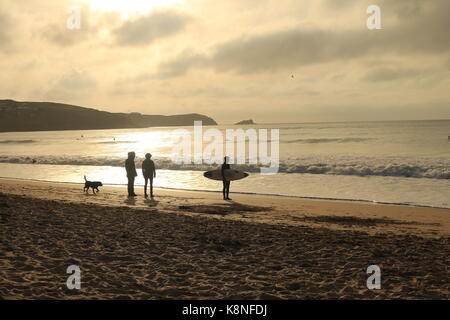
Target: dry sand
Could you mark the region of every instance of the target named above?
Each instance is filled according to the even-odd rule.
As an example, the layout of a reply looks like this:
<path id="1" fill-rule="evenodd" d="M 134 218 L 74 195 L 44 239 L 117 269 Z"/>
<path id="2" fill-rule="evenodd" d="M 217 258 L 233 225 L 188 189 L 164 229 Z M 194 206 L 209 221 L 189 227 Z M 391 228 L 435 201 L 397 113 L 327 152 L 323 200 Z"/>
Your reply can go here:
<path id="1" fill-rule="evenodd" d="M 333 299 L 426 298 L 449 299 L 449 254 L 450 210 L 401 206 L 376 205 L 363 203 L 233 195 L 233 202 L 221 201 L 218 193 L 157 190 L 155 200 L 128 199 L 123 188 L 103 187 L 98 195 L 83 195 L 82 185 L 0 180 L 0 296 L 4 299 L 75 299 L 272 299 Z M 382 268 L 381 290 L 368 290 L 366 286 L 366 268 L 373 263 Z M 82 275 L 80 291 L 66 289 L 67 267 L 73 264 L 80 265 Z"/>

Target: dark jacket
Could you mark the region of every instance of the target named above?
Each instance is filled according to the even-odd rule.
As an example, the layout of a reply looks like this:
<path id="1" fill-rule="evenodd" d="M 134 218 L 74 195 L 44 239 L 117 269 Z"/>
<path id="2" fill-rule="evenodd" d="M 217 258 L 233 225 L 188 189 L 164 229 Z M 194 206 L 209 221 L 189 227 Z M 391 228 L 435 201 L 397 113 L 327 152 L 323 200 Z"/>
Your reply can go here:
<path id="1" fill-rule="evenodd" d="M 127 174 L 127 177 L 136 177 L 137 175 L 137 171 L 136 171 L 134 159 L 127 159 L 125 162 L 125 166 Z"/>
<path id="2" fill-rule="evenodd" d="M 153 178 L 156 174 L 154 161 L 150 159 L 146 159 L 142 162 L 142 166 L 143 176 L 146 177 Z"/>

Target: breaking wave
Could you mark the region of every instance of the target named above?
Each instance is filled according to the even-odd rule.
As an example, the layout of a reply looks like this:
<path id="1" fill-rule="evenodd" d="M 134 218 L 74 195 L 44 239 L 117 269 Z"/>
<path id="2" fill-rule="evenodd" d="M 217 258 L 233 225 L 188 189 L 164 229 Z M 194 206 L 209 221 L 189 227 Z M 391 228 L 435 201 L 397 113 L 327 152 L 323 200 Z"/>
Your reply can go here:
<path id="1" fill-rule="evenodd" d="M 311 144 L 320 143 L 340 143 L 359 142 L 363 142 L 371 140 L 374 140 L 371 138 L 312 138 L 310 139 L 298 139 L 286 141 L 288 143 L 307 143 Z"/>
<path id="2" fill-rule="evenodd" d="M 0 140 L 0 144 L 17 144 L 34 143 L 38 141 L 34 140 Z"/>
<path id="3" fill-rule="evenodd" d="M 336 160 L 335 164 L 301 159 L 290 159 L 285 161 L 281 161 L 279 165 L 279 172 L 284 173 L 328 174 L 333 175 L 406 177 L 420 178 L 443 179 L 450 179 L 450 165 L 447 161 L 430 164 L 426 161 L 414 163 L 397 163 L 390 161 L 383 163 L 372 161 L 367 161 L 353 162 Z M 125 159 L 117 157 L 97 157 L 81 156 L 77 157 L 69 156 L 38 156 L 32 158 L 28 156 L 0 156 L 0 163 L 32 164 L 34 159 L 37 164 L 62 165 L 87 166 L 108 166 L 119 167 L 124 166 Z M 159 169 L 174 170 L 185 170 L 202 171 L 209 170 L 218 166 L 217 164 L 176 164 L 171 159 L 165 158 L 160 159 L 155 159 L 156 164 Z M 260 172 L 260 166 L 255 164 L 235 164 L 232 168 L 249 172 Z M 137 167 L 142 162 L 142 158 L 137 157 L 136 161 Z"/>
<path id="4" fill-rule="evenodd" d="M 130 144 L 138 142 L 136 141 L 126 141 L 114 140 L 112 141 L 105 141 L 97 142 L 93 142 L 93 144 Z"/>

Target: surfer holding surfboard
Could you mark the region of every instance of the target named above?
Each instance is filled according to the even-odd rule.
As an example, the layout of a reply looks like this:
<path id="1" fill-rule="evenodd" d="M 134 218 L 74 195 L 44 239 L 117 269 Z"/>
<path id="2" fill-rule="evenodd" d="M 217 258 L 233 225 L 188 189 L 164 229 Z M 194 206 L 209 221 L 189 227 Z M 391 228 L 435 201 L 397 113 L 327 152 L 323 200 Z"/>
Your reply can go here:
<path id="1" fill-rule="evenodd" d="M 225 176 L 225 170 L 230 170 L 231 168 L 229 164 L 228 163 L 228 158 L 226 155 L 224 158 L 224 162 L 222 165 L 221 169 L 223 181 L 223 199 L 226 200 L 231 200 L 229 197 L 229 193 L 230 185 L 231 181 L 226 179 Z"/>
<path id="2" fill-rule="evenodd" d="M 224 162 L 221 167 L 221 169 L 214 170 L 205 172 L 204 177 L 214 180 L 223 181 L 223 200 L 233 200 L 229 198 L 230 181 L 239 180 L 247 177 L 249 175 L 242 171 L 232 170 L 229 163 L 229 157 L 224 157 Z"/>

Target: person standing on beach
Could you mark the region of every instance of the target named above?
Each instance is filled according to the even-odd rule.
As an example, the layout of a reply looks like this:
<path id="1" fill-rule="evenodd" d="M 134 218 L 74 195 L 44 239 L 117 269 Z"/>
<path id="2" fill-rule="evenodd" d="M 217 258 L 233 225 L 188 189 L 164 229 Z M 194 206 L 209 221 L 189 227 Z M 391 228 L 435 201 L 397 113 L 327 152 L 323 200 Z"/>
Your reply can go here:
<path id="1" fill-rule="evenodd" d="M 145 198 L 148 198 L 147 189 L 148 182 L 150 179 L 150 195 L 152 199 L 153 197 L 153 180 L 156 176 L 155 164 L 154 164 L 153 160 L 151 160 L 152 155 L 148 152 L 145 156 L 146 159 L 142 162 L 142 170 L 145 182 L 144 188 L 144 192 Z"/>
<path id="2" fill-rule="evenodd" d="M 226 156 L 224 158 L 224 162 L 222 165 L 221 169 L 222 173 L 223 185 L 223 199 L 226 200 L 233 200 L 229 198 L 230 181 L 225 179 L 225 170 L 230 169 L 231 169 L 230 165 L 228 164 L 229 158 L 230 157 Z"/>
<path id="3" fill-rule="evenodd" d="M 128 195 L 129 197 L 133 197 L 137 196 L 134 191 L 134 184 L 135 178 L 137 175 L 137 171 L 136 171 L 134 159 L 135 159 L 135 152 L 129 152 L 128 154 L 128 158 L 125 162 L 125 167 L 127 175 L 128 181 Z"/>

